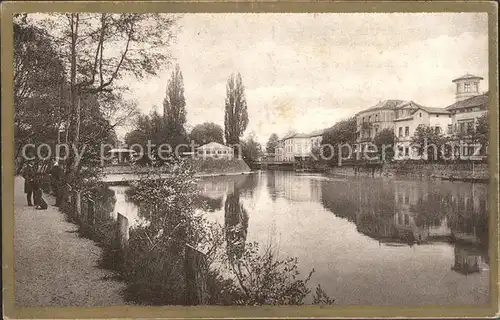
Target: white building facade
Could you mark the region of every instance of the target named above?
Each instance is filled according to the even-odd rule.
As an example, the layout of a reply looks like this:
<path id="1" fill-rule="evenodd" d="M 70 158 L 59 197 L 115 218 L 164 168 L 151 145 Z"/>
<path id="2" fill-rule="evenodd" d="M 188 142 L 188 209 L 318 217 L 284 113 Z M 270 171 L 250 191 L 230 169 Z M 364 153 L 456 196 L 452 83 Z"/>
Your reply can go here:
<path id="1" fill-rule="evenodd" d="M 394 130 L 395 140 L 395 150 L 394 160 L 418 159 L 418 149 L 414 146 L 412 146 L 412 141 L 419 126 L 424 126 L 433 128 L 436 133 L 441 134 L 447 134 L 452 122 L 450 112 L 443 108 L 433 108 L 421 106 L 413 106 L 405 110 L 401 110 L 401 117 L 397 117 L 394 122 L 395 124 Z M 426 154 L 422 155 L 425 159 Z"/>
<path id="2" fill-rule="evenodd" d="M 234 152 L 233 148 L 232 148 L 215 142 L 211 142 L 197 148 L 196 149 L 196 156 L 199 158 L 204 158 L 225 159 L 230 159 L 228 160 L 234 159 Z"/>
<path id="3" fill-rule="evenodd" d="M 324 130 L 318 130 L 308 134 L 298 133 L 290 134 L 278 141 L 278 144 L 275 150 L 275 161 L 282 162 L 293 162 L 299 159 L 304 159 L 310 157 L 313 150 L 320 147 L 322 141 L 322 137 Z"/>

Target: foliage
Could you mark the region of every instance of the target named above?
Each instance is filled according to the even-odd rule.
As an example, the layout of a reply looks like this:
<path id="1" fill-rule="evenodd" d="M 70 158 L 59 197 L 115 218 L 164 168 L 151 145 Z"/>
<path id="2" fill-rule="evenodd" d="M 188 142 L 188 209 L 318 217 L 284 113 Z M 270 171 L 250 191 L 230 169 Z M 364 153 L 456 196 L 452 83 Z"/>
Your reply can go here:
<path id="1" fill-rule="evenodd" d="M 375 135 L 374 140 L 374 144 L 376 145 L 378 153 L 380 158 L 384 160 L 391 161 L 394 155 L 394 151 L 395 139 L 394 132 L 391 128 L 387 128 L 380 131 Z M 384 146 L 387 147 L 384 152 Z"/>
<path id="2" fill-rule="evenodd" d="M 314 271 L 313 269 L 305 279 L 299 279 L 298 262 L 297 258 L 288 257 L 283 259 L 278 258 L 275 251 L 270 246 L 266 247 L 263 253 L 259 253 L 259 247 L 257 243 L 246 243 L 237 259 L 228 260 L 229 267 L 235 279 L 236 288 L 234 290 L 239 300 L 233 302 L 242 305 L 300 305 L 304 303 L 304 299 L 309 295 L 311 291 L 307 285 Z M 332 299 L 328 298 L 321 300 L 333 303 Z M 315 303 L 321 303 L 318 299 Z"/>
<path id="3" fill-rule="evenodd" d="M 246 163 L 242 160 L 236 159 L 224 159 L 222 158 L 216 159 L 209 157 L 202 159 L 202 158 L 191 160 L 190 163 L 193 169 L 198 173 L 203 174 L 226 173 L 239 173 L 251 171 Z"/>
<path id="4" fill-rule="evenodd" d="M 333 304 L 335 300 L 329 297 L 326 293 L 321 287 L 321 285 L 318 285 L 316 289 L 315 296 L 314 294 L 313 300 L 313 304 L 318 305 L 329 305 Z"/>
<path id="5" fill-rule="evenodd" d="M 333 158 L 331 153 L 332 151 L 330 148 L 324 147 L 323 152 L 324 157 L 329 158 L 331 157 L 331 163 L 337 163 L 338 159 L 338 151 L 340 146 L 344 144 L 350 145 L 353 149 L 354 144 L 356 141 L 356 136 L 357 126 L 355 117 L 352 117 L 345 120 L 340 121 L 330 128 L 323 133 L 322 142 L 323 145 L 329 145 L 333 147 Z M 343 154 L 348 152 L 347 148 L 342 148 L 343 155 L 345 156 L 347 155 Z"/>
<path id="6" fill-rule="evenodd" d="M 233 145 L 239 144 L 240 137 L 242 136 L 248 124 L 248 117 L 247 106 L 242 79 L 239 73 L 235 77 L 233 73 L 227 80 L 225 106 L 225 116 L 224 121 L 225 131 L 224 131 L 226 143 Z"/>
<path id="7" fill-rule="evenodd" d="M 189 136 L 191 141 L 194 141 L 198 145 L 203 145 L 212 142 L 216 142 L 224 145 L 224 132 L 221 126 L 211 122 L 206 122 L 201 124 L 196 125 L 191 131 Z"/>
<path id="8" fill-rule="evenodd" d="M 447 141 L 446 137 L 441 133 L 436 131 L 434 128 L 423 125 L 419 125 L 416 129 L 413 137 L 412 138 L 412 146 L 416 148 L 419 156 L 422 156 L 428 160 L 440 160 L 443 155 L 442 151 L 443 151 L 446 145 L 445 144 Z"/>
<path id="9" fill-rule="evenodd" d="M 273 133 L 269 138 L 269 139 L 266 145 L 266 152 L 270 154 L 276 153 L 275 152 L 275 150 L 278 144 L 279 138 L 277 134 Z"/>
<path id="10" fill-rule="evenodd" d="M 157 156 L 159 151 L 158 146 L 167 143 L 166 139 L 168 132 L 166 119 L 155 110 L 148 115 L 139 115 L 136 119 L 134 129 L 125 135 L 125 143 L 128 147 L 140 152 L 140 148 L 146 153 L 139 163 L 144 162 L 150 163 L 151 159 L 147 158 L 150 157 Z M 147 155 L 148 149 L 148 141 L 151 145 L 151 154 Z M 140 146 L 139 148 L 133 145 Z"/>
<path id="11" fill-rule="evenodd" d="M 14 121 L 14 131 L 16 152 L 15 157 L 19 156 L 22 148 L 27 142 L 36 144 L 43 143 L 55 144 L 57 140 L 57 120 L 60 112 L 61 100 L 65 92 L 64 84 L 63 63 L 56 53 L 56 49 L 49 35 L 44 29 L 28 24 L 26 20 L 26 15 L 15 15 L 13 29 L 14 40 L 13 44 L 14 56 L 14 102 L 15 106 Z"/>
<path id="12" fill-rule="evenodd" d="M 51 13 L 41 22 L 37 22 L 52 35 L 57 47 L 59 55 L 66 61 L 65 69 L 69 79 L 74 72 L 74 88 L 81 93 L 99 93 L 126 89 L 122 84 L 118 85 L 116 81 L 128 76 L 142 78 L 147 75 L 155 75 L 170 58 L 166 50 L 173 38 L 173 27 L 175 23 L 175 18 L 169 15 L 153 13 Z M 71 69 L 77 66 L 76 70 Z"/>
<path id="13" fill-rule="evenodd" d="M 249 139 L 244 140 L 240 143 L 242 155 L 244 160 L 248 163 L 251 163 L 257 161 L 259 157 L 261 157 L 263 153 L 262 148 L 259 142 L 255 140 L 255 136 L 252 134 L 247 138 Z"/>
<path id="14" fill-rule="evenodd" d="M 43 19 L 28 15 L 26 20 L 31 24 L 38 25 L 49 33 L 57 51 L 56 54 L 63 63 L 64 75 L 69 83 L 67 105 L 65 112 L 65 142 L 80 149 L 86 138 L 82 133 L 83 111 L 81 101 L 92 97 L 98 101 L 101 108 L 117 105 L 109 102 L 121 100 L 120 92 L 126 89 L 125 85 L 116 83 L 128 76 L 139 78 L 149 75 L 154 75 L 169 58 L 165 51 L 172 38 L 171 28 L 175 20 L 170 16 L 159 14 L 127 13 L 120 14 L 108 13 L 54 13 L 45 15 Z M 82 166 L 75 161 L 76 153 L 70 148 L 69 157 L 69 164 L 66 168 L 66 174 L 77 175 Z M 115 111 L 123 108 L 114 108 Z M 128 119 L 126 115 L 122 119 Z M 71 178 L 76 181 L 76 177 Z"/>
<path id="15" fill-rule="evenodd" d="M 129 243 L 125 256 L 124 273 L 129 284 L 127 292 L 129 298 L 151 304 L 185 304 L 185 274 L 184 257 L 186 245 L 198 246 L 202 241 L 205 234 L 203 218 L 195 213 L 198 192 L 193 170 L 185 163 L 180 162 L 176 164 L 154 168 L 132 185 L 127 194 L 130 200 L 140 205 L 143 218 L 145 222 L 131 229 Z"/>
<path id="16" fill-rule="evenodd" d="M 483 150 L 488 146 L 489 136 L 488 114 L 486 113 L 478 118 L 477 118 L 475 130 L 474 142 L 479 143 L 480 143 L 483 149 Z"/>
<path id="17" fill-rule="evenodd" d="M 186 143 L 186 134 L 184 126 L 186 122 L 186 103 L 184 93 L 183 75 L 178 64 L 176 64 L 175 69 L 172 73 L 167 86 L 166 96 L 163 103 L 165 122 L 167 129 L 167 139 L 172 147 Z"/>

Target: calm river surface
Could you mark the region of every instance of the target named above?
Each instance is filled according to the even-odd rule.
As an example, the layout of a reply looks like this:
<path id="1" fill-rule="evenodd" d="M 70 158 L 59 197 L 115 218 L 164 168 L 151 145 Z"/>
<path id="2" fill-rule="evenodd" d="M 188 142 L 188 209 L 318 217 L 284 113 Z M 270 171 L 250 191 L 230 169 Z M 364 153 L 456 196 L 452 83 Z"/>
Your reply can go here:
<path id="1" fill-rule="evenodd" d="M 208 217 L 226 226 L 240 224 L 246 228 L 246 242 L 258 241 L 262 246 L 270 244 L 279 250 L 280 257 L 290 256 L 298 257 L 301 274 L 305 277 L 313 267 L 315 271 L 310 283 L 312 289 L 319 283 L 337 304 L 389 305 L 448 304 L 483 304 L 489 302 L 489 283 L 487 185 L 429 180 L 400 180 L 377 178 L 335 178 L 320 175 L 278 171 L 268 171 L 250 175 L 204 178 L 198 183 L 202 197 L 209 205 Z M 125 187 L 112 187 L 116 197 L 115 212 L 120 212 L 132 220 L 137 216 L 137 208 L 125 200 Z"/>

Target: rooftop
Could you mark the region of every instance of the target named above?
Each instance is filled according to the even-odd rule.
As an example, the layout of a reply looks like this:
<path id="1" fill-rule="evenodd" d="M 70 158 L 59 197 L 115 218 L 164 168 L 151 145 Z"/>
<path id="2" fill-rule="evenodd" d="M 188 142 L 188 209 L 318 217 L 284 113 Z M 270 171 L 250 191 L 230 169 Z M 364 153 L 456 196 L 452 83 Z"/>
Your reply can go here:
<path id="1" fill-rule="evenodd" d="M 387 100 L 381 101 L 374 106 L 367 109 L 361 111 L 356 114 L 357 115 L 366 112 L 368 112 L 383 109 L 388 109 L 392 110 L 397 109 L 400 104 L 404 103 L 408 102 L 407 101 L 395 99 L 391 99 Z"/>
<path id="2" fill-rule="evenodd" d="M 489 92 L 487 92 L 482 94 L 474 96 L 464 100 L 455 102 L 455 103 L 445 108 L 445 109 L 449 111 L 454 110 L 465 108 L 476 107 L 481 106 L 488 105 L 488 96 Z"/>
<path id="3" fill-rule="evenodd" d="M 461 81 L 459 80 L 476 79 L 483 80 L 483 78 L 481 77 L 470 74 L 466 74 L 458 78 L 452 80 L 452 82 Z"/>
<path id="4" fill-rule="evenodd" d="M 434 114 L 450 114 L 450 112 L 444 108 L 428 107 L 420 106 L 419 109 L 421 109 L 429 113 Z"/>
<path id="5" fill-rule="evenodd" d="M 309 133 L 291 133 L 284 136 L 280 141 L 282 141 L 293 138 L 308 138 L 323 135 L 323 133 L 328 129 L 319 129 L 321 130 L 316 130 Z"/>
<path id="6" fill-rule="evenodd" d="M 131 149 L 119 148 L 115 148 L 108 151 L 111 153 L 121 153 L 119 152 L 125 153 L 125 152 L 129 153 L 133 153 L 137 152 Z"/>
<path id="7" fill-rule="evenodd" d="M 232 149 L 229 147 L 216 142 L 210 142 L 210 143 L 203 145 L 197 148 L 198 149 Z"/>

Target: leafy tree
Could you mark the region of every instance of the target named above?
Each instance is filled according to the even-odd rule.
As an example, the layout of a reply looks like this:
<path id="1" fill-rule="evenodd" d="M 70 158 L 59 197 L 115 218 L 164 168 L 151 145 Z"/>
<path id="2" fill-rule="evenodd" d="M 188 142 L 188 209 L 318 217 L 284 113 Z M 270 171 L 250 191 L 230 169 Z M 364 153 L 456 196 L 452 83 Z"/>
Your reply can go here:
<path id="1" fill-rule="evenodd" d="M 14 124 L 15 156 L 17 160 L 24 145 L 28 143 L 38 144 L 43 143 L 53 144 L 57 142 L 58 121 L 61 117 L 61 107 L 68 89 L 65 84 L 63 64 L 49 35 L 44 29 L 28 24 L 26 20 L 26 15 L 15 15 L 13 24 L 14 38 L 13 46 L 14 54 Z"/>
<path id="2" fill-rule="evenodd" d="M 485 113 L 477 119 L 476 124 L 474 138 L 475 142 L 480 144 L 482 148 L 482 153 L 484 154 L 486 153 L 486 149 L 488 145 L 489 135 L 488 117 L 487 113 Z"/>
<path id="3" fill-rule="evenodd" d="M 241 142 L 241 150 L 243 158 L 247 163 L 251 163 L 257 161 L 258 159 L 262 154 L 262 148 L 259 142 L 255 140 L 255 137 L 252 133 L 247 139 Z"/>
<path id="4" fill-rule="evenodd" d="M 423 156 L 425 160 L 425 158 L 429 161 L 436 161 L 442 159 L 442 151 L 444 146 L 447 141 L 446 137 L 441 133 L 435 130 L 435 128 L 423 125 L 419 125 L 416 129 L 411 141 L 412 147 L 415 147 L 419 156 Z"/>
<path id="5" fill-rule="evenodd" d="M 143 162 L 148 163 L 152 160 L 148 157 L 155 157 L 160 160 L 157 153 L 158 151 L 158 146 L 167 143 L 167 138 L 168 130 L 166 118 L 161 115 L 158 112 L 154 111 L 147 115 L 139 115 L 136 119 L 135 128 L 125 135 L 125 142 L 127 146 L 132 147 L 137 151 L 140 151 L 140 148 L 133 147 L 133 145 L 140 145 L 144 154 Z M 151 154 L 147 154 L 148 150 L 148 143 L 149 141 L 152 147 Z"/>
<path id="6" fill-rule="evenodd" d="M 194 141 L 196 144 L 201 145 L 211 142 L 216 142 L 222 144 L 224 143 L 224 133 L 222 127 L 214 123 L 208 122 L 204 122 L 206 123 L 196 125 L 192 130 L 190 134 L 190 140 Z"/>
<path id="7" fill-rule="evenodd" d="M 266 149 L 267 153 L 271 153 L 269 154 L 275 153 L 275 148 L 276 148 L 278 144 L 279 138 L 277 134 L 273 133 L 269 138 L 268 143 L 267 141 Z"/>
<path id="8" fill-rule="evenodd" d="M 81 141 L 86 138 L 81 136 L 81 102 L 88 96 L 96 95 L 99 100 L 105 99 L 127 88 L 123 83 L 117 85 L 117 80 L 121 79 L 126 76 L 141 78 L 146 75 L 154 75 L 169 58 L 167 53 L 163 50 L 169 43 L 172 38 L 171 28 L 175 20 L 169 16 L 160 14 L 126 13 L 119 14 L 111 13 L 54 13 L 49 15 L 41 22 L 35 20 L 31 22 L 39 25 L 50 33 L 58 51 L 58 55 L 64 63 L 65 75 L 69 82 L 69 91 L 65 141 L 77 148 L 81 148 Z M 79 167 L 74 159 L 75 154 L 70 152 L 69 166 L 67 166 L 67 172 L 73 175 L 78 175 Z M 107 104 L 101 104 L 102 109 Z"/>
<path id="9" fill-rule="evenodd" d="M 141 303 L 160 305 L 170 304 L 179 305 L 189 304 L 185 297 L 186 287 L 185 256 L 187 246 L 198 247 L 203 241 L 207 229 L 202 216 L 196 214 L 198 191 L 194 173 L 187 164 L 182 162 L 175 166 L 164 166 L 151 169 L 137 181 L 133 183 L 127 194 L 128 198 L 141 207 L 141 213 L 146 223 L 138 225 L 131 229 L 129 243 L 124 259 L 124 274 L 127 280 L 128 284 L 125 294 L 128 299 Z M 166 177 L 161 176 L 165 173 L 171 173 Z"/>
<path id="10" fill-rule="evenodd" d="M 394 147 L 395 141 L 394 130 L 387 128 L 378 132 L 374 138 L 374 144 L 376 145 L 379 157 L 383 160 L 391 161 L 394 155 Z"/>
<path id="11" fill-rule="evenodd" d="M 357 126 L 355 117 L 352 117 L 338 122 L 333 126 L 324 132 L 322 138 L 323 150 L 321 150 L 323 155 L 327 158 L 331 158 L 331 163 L 337 163 L 338 159 L 339 147 L 342 145 L 346 144 L 353 148 L 356 141 L 356 134 Z M 343 155 L 346 156 L 348 151 L 347 148 L 342 148 Z M 329 147 L 325 147 L 326 144 Z M 333 157 L 331 152 L 333 151 Z"/>
<path id="12" fill-rule="evenodd" d="M 164 115 L 166 122 L 168 138 L 169 142 L 173 147 L 181 143 L 186 143 L 185 138 L 186 134 L 184 126 L 186 122 L 186 103 L 184 95 L 184 86 L 182 73 L 178 64 L 176 64 L 175 69 L 172 73 L 169 81 L 168 82 L 166 96 L 163 103 Z"/>
<path id="13" fill-rule="evenodd" d="M 228 78 L 226 89 L 227 93 L 225 101 L 225 116 L 224 123 L 225 129 L 224 133 L 227 144 L 234 145 L 239 144 L 240 138 L 243 134 L 248 124 L 247 102 L 246 101 L 241 75 L 238 73 L 235 78 L 234 73 Z"/>

